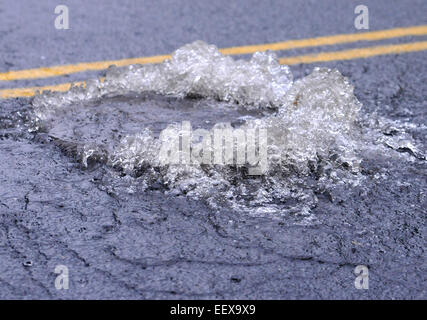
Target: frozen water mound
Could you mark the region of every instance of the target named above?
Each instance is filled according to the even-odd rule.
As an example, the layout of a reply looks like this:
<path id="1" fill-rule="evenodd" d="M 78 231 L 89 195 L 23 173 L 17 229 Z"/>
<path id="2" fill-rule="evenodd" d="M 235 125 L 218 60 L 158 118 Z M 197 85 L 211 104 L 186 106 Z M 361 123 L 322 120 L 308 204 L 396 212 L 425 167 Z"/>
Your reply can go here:
<path id="1" fill-rule="evenodd" d="M 249 61 L 233 59 L 220 53 L 216 47 L 199 41 L 178 49 L 169 60 L 157 65 L 133 65 L 123 68 L 110 67 L 104 80 L 88 81 L 85 87 L 74 87 L 64 93 L 44 92 L 33 100 L 33 119 L 30 130 L 48 133 L 52 140 L 87 167 L 101 164 L 109 170 L 111 189 L 126 184 L 126 192 L 140 192 L 154 185 L 161 185 L 164 192 L 207 201 L 214 208 L 229 207 L 256 215 L 285 216 L 295 213 L 306 223 L 312 221 L 311 209 L 316 206 L 318 194 L 332 190 L 338 186 L 356 187 L 365 178 L 361 172 L 361 164 L 365 158 L 377 154 L 395 156 L 390 150 L 406 148 L 419 157 L 424 157 L 411 141 L 400 135 L 393 137 L 382 132 L 389 124 L 379 119 L 372 123 L 372 118 L 359 116 L 361 105 L 354 95 L 352 84 L 336 70 L 316 68 L 309 76 L 294 82 L 288 66 L 281 66 L 273 53 L 255 53 Z M 193 130 L 203 129 L 209 140 L 214 138 L 216 129 L 249 131 L 259 133 L 264 130 L 267 134 L 264 146 L 258 137 L 258 157 L 265 146 L 265 170 L 256 175 L 249 174 L 248 168 L 254 163 L 231 161 L 221 164 L 203 162 L 199 156 L 192 162 L 173 163 L 162 161 L 162 147 L 174 142 L 161 133 L 166 129 L 180 139 L 185 135 L 183 122 L 191 122 L 192 129 L 189 138 L 192 142 L 198 139 Z M 234 152 L 240 147 L 247 142 L 236 138 L 233 142 Z M 405 161 L 412 160 L 406 153 Z"/>

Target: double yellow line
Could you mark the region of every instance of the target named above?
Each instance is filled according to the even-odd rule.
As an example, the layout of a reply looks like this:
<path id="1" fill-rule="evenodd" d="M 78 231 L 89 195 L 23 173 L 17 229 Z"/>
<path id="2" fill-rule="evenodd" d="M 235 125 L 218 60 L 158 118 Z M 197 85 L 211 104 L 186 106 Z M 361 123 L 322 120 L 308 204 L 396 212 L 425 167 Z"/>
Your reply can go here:
<path id="1" fill-rule="evenodd" d="M 257 45 L 235 47 L 220 49 L 221 52 L 226 55 L 240 55 L 249 54 L 259 51 L 271 50 L 276 51 L 319 46 L 349 43 L 360 41 L 372 41 L 388 39 L 407 36 L 420 36 L 427 35 L 427 25 L 393 29 L 353 34 L 344 34 L 329 36 Z M 171 57 L 168 55 L 159 55 L 155 56 L 127 59 L 95 62 L 74 64 L 5 72 L 0 74 L 0 81 L 5 81 L 46 78 L 81 72 L 102 70 L 107 68 L 111 65 L 122 66 L 133 64 L 138 64 L 159 63 Z M 279 59 L 280 63 L 290 65 L 305 63 L 322 62 L 338 60 L 346 60 L 390 54 L 394 54 L 427 50 L 427 41 L 423 41 L 394 45 L 390 45 L 360 48 L 306 55 L 286 57 Z M 0 90 L 0 98 L 24 97 L 33 96 L 37 90 L 41 91 L 45 90 L 62 91 L 68 90 L 72 83 L 64 83 L 58 85 Z"/>

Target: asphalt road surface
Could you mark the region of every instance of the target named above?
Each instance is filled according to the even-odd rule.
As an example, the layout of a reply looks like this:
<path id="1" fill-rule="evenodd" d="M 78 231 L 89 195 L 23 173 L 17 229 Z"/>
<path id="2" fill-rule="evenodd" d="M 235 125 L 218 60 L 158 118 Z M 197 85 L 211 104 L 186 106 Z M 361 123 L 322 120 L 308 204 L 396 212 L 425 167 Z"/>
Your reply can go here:
<path id="1" fill-rule="evenodd" d="M 275 219 L 249 217 L 227 211 L 214 214 L 204 203 L 192 201 L 184 196 L 167 197 L 156 187 L 136 197 L 105 190 L 102 169 L 88 172 L 43 138 L 22 131 L 22 114 L 28 111 L 31 98 L 0 99 L 0 299 L 296 299 L 301 298 L 330 299 L 426 299 L 425 233 L 426 217 L 426 160 L 415 160 L 409 167 L 380 159 L 366 165 L 369 172 L 388 172 L 385 181 L 369 184 L 369 192 L 363 194 L 356 188 L 337 199 L 319 195 L 320 201 L 314 210 L 320 222 L 312 226 L 289 225 Z M 222 48 L 331 35 L 363 32 L 354 28 L 354 9 L 361 1 L 324 0 L 320 1 L 292 0 L 280 1 L 130 1 L 60 1 L 69 7 L 70 30 L 56 30 L 54 26 L 56 1 L 0 1 L 0 72 L 48 66 L 166 54 L 187 43 L 200 39 Z M 363 104 L 362 112 L 376 112 L 382 116 L 412 123 L 417 129 L 410 133 L 425 149 L 427 73 L 426 51 L 291 66 L 296 79 L 305 76 L 317 65 L 337 68 L 354 83 L 356 96 Z M 427 24 L 427 2 L 423 0 L 364 0 L 369 9 L 370 31 Z M 52 78 L 9 81 L 0 81 L 0 89 L 50 85 L 102 76 L 102 71 L 90 71 Z M 278 57 L 368 46 L 366 42 L 278 51 Z M 356 265 L 366 265 L 369 269 L 369 290 L 357 290 L 354 285 Z M 54 286 L 56 265 L 69 267 L 69 290 L 57 290 Z M 426 40 L 426 35 L 377 41 L 368 45 L 396 44 Z"/>

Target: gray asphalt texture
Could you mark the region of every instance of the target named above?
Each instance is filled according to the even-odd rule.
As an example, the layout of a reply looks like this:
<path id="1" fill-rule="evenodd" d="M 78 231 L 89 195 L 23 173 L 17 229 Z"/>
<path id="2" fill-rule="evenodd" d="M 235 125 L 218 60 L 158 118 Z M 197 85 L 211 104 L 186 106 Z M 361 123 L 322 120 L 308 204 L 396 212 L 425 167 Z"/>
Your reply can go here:
<path id="1" fill-rule="evenodd" d="M 105 188 L 103 167 L 86 171 L 42 136 L 30 134 L 21 130 L 31 99 L 18 98 L 0 101 L 0 299 L 301 299 L 426 299 L 425 231 L 426 221 L 426 162 L 417 160 L 410 166 L 383 159 L 363 165 L 367 177 L 386 170 L 387 178 L 380 183 L 368 179 L 369 193 L 356 188 L 332 195 L 318 195 L 320 202 L 314 210 L 320 223 L 310 227 L 290 225 L 275 219 L 259 218 L 228 212 L 214 213 L 202 203 L 192 201 L 183 196 L 169 198 L 156 188 L 134 197 Z M 0 2 L 0 70 L 4 71 L 87 61 L 108 60 L 169 53 L 184 44 L 199 39 L 224 47 L 272 42 L 343 33 L 355 33 L 353 9 L 360 1 L 199 1 L 195 2 L 161 1 L 117 1 L 112 4 L 101 1 L 61 1 L 70 7 L 70 30 L 55 30 L 54 25 L 54 7 L 60 3 L 50 0 L 40 2 L 20 0 Z M 389 118 L 425 126 L 426 116 L 427 68 L 425 51 L 341 62 L 293 66 L 292 70 L 297 79 L 309 73 L 315 65 L 336 67 L 355 84 L 355 93 L 364 106 L 362 112 L 375 112 Z M 370 30 L 426 24 L 427 1 L 398 1 L 376 0 L 362 2 L 370 8 Z M 98 73 L 84 73 L 61 78 L 1 83 L 1 88 L 48 84 L 87 78 Z M 357 290 L 354 286 L 354 267 L 365 264 L 370 269 L 369 290 Z M 59 264 L 68 266 L 70 271 L 70 290 L 56 290 L 54 268 Z M 279 52 L 280 56 L 348 47 L 335 47 Z M 409 132 L 425 147 L 426 129 Z"/>

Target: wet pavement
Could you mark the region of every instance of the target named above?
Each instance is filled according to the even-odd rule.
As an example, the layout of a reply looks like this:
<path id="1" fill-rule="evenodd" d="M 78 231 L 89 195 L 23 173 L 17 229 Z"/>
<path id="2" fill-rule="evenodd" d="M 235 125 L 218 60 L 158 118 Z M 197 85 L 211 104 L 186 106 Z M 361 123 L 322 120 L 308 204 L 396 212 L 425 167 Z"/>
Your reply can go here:
<path id="1" fill-rule="evenodd" d="M 27 132 L 25 125 L 28 121 L 31 99 L 0 100 L 0 298 L 37 299 L 273 299 L 324 298 L 348 299 L 426 299 L 425 233 L 426 217 L 426 162 L 404 150 L 400 153 L 412 161 L 406 162 L 398 158 L 378 157 L 363 164 L 364 185 L 352 188 L 338 187 L 331 193 L 317 193 L 319 201 L 313 211 L 317 222 L 300 226 L 294 218 L 256 217 L 224 208 L 218 213 L 201 201 L 192 200 L 184 195 L 166 196 L 160 186 L 152 185 L 147 191 L 128 194 L 126 184 L 112 183 L 110 169 L 102 165 L 85 168 L 46 134 Z M 296 22 L 290 18 L 301 7 L 308 15 L 315 2 L 302 1 L 297 5 L 279 9 L 274 4 L 259 10 L 259 2 L 242 6 L 230 2 L 231 10 L 224 10 L 220 2 L 210 3 L 200 15 L 194 15 L 190 7 L 176 8 L 160 2 L 126 11 L 127 1 L 121 9 L 129 19 L 120 24 L 110 11 L 102 11 L 95 5 L 79 15 L 80 22 L 92 12 L 107 15 L 111 30 L 99 38 L 101 27 L 76 23 L 69 42 L 49 29 L 52 35 L 44 38 L 43 32 L 31 24 L 40 25 L 39 14 L 26 25 L 9 23 L 1 25 L 3 49 L 0 70 L 25 68 L 64 63 L 136 56 L 170 52 L 180 45 L 199 38 L 223 47 L 354 31 L 352 11 L 341 4 L 317 16 L 310 14 L 311 23 Z M 322 63 L 322 66 L 336 67 L 355 85 L 355 94 L 363 105 L 362 113 L 376 113 L 389 119 L 414 124 L 408 133 L 426 150 L 426 52 L 419 52 L 343 62 Z M 372 12 L 371 23 L 374 29 L 425 23 L 422 13 L 414 7 L 423 5 L 422 1 L 396 2 L 395 6 L 366 1 Z M 70 290 L 57 290 L 54 285 L 56 265 L 68 266 L 70 274 Z M 356 290 L 354 269 L 358 264 L 369 267 L 369 290 Z M 297 79 L 312 72 L 314 65 L 299 65 L 291 68 Z M 55 49 L 46 53 L 37 38 L 52 42 Z M 30 55 L 23 50 L 25 37 L 34 41 Z M 194 104 L 194 100 L 176 101 L 172 99 L 168 104 Z M 0 10 L 11 15 L 16 9 L 11 6 Z M 155 19 L 161 12 L 167 16 L 161 23 Z M 33 37 L 28 28 L 41 33 Z M 75 46 L 80 40 L 89 45 Z M 178 30 L 171 22 L 182 24 Z M 81 36 L 79 28 L 88 31 Z M 91 36 L 100 42 L 91 43 Z M 282 12 L 287 18 L 277 15 Z"/>

